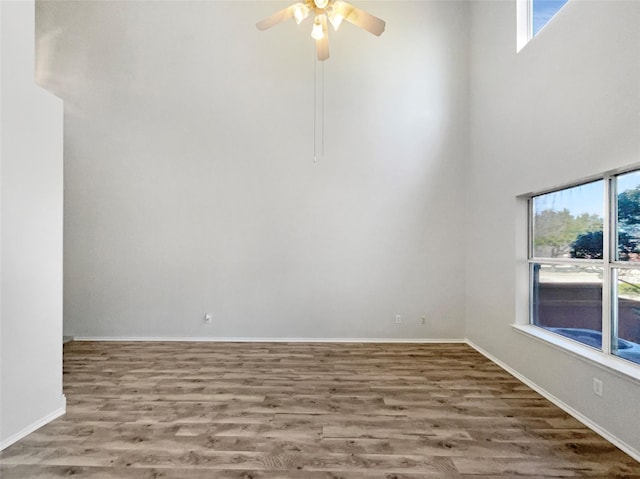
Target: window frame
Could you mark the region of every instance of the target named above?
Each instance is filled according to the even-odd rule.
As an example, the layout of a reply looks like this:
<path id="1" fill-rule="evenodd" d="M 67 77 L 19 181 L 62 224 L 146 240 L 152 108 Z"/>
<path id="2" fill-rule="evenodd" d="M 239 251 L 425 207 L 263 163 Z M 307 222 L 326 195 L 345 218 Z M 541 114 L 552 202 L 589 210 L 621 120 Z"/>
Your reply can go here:
<path id="1" fill-rule="evenodd" d="M 525 245 L 518 247 L 517 256 L 518 272 L 516 284 L 518 312 L 513 326 L 517 331 L 584 359 L 589 360 L 599 366 L 628 378 L 636 379 L 640 383 L 640 364 L 615 355 L 612 350 L 613 334 L 617 332 L 617 303 L 618 287 L 617 272 L 621 269 L 628 269 L 640 271 L 640 262 L 617 261 L 617 239 L 618 223 L 617 186 L 616 177 L 640 170 L 640 164 L 631 168 L 611 172 L 536 193 L 530 193 L 517 198 L 520 203 L 519 214 L 525 213 L 525 218 L 518 221 L 518 228 L 525 228 L 526 234 Z M 602 350 L 592 347 L 533 324 L 533 306 L 532 292 L 534 264 L 589 265 L 599 266 L 603 269 L 602 288 Z M 534 257 L 534 227 L 533 202 L 535 197 L 546 194 L 565 190 L 596 181 L 603 181 L 603 259 L 555 258 Z M 526 293 L 526 299 L 521 296 Z"/>
<path id="2" fill-rule="evenodd" d="M 516 52 L 519 52 L 533 37 L 532 27 L 533 21 L 532 23 L 533 4 L 532 0 L 516 0 L 516 29 L 517 33 L 516 46 Z"/>

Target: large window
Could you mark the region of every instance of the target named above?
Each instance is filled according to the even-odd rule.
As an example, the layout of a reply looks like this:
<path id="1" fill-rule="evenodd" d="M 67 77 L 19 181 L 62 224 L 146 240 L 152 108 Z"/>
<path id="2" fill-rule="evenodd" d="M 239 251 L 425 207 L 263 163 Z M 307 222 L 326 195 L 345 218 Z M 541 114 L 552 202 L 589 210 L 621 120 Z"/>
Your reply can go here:
<path id="1" fill-rule="evenodd" d="M 640 364 L 640 170 L 628 173 L 605 177 L 599 180 L 534 196 L 530 200 L 529 226 L 530 323 L 609 355 Z"/>

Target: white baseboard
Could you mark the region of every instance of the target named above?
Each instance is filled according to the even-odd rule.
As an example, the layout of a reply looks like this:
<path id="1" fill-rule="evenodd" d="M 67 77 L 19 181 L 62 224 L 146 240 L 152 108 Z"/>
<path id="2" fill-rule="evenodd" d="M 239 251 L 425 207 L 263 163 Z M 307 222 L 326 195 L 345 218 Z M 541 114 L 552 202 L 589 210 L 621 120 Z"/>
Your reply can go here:
<path id="1" fill-rule="evenodd" d="M 1 451 L 48 423 L 61 416 L 66 413 L 66 397 L 62 394 L 61 400 L 62 406 L 38 420 L 23 429 L 17 433 L 11 436 L 0 443 L 0 451 Z"/>
<path id="2" fill-rule="evenodd" d="M 448 338 L 442 339 L 400 338 L 283 338 L 279 337 L 267 338 L 245 337 L 116 337 L 74 336 L 73 341 L 124 341 L 157 342 L 256 342 L 263 343 L 267 342 L 278 343 L 410 343 L 420 344 L 437 343 L 451 343 L 462 344 L 466 343 L 466 339 L 452 339 Z"/>
<path id="3" fill-rule="evenodd" d="M 467 339 L 466 343 L 488 359 L 528 386 L 558 407 L 595 432 L 633 458 L 640 462 L 640 452 L 615 436 L 561 400 L 516 371 L 506 364 L 477 345 L 471 341 Z"/>

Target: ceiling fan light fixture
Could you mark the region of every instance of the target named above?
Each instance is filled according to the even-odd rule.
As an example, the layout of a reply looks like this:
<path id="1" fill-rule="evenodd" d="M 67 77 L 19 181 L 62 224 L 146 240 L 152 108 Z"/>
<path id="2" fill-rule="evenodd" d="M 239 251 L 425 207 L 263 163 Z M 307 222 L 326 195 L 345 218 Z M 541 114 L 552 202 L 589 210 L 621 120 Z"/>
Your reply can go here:
<path id="1" fill-rule="evenodd" d="M 343 0 L 299 0 L 294 4 L 289 6 L 256 23 L 256 27 L 260 30 L 266 30 L 280 23 L 293 18 L 299 24 L 307 18 L 313 10 L 314 18 L 311 35 L 316 42 L 316 51 L 318 60 L 323 61 L 329 58 L 328 31 L 328 25 L 329 21 L 336 31 L 344 20 L 374 35 L 379 36 L 385 31 L 385 22 L 381 19 L 350 4 Z"/>
<path id="2" fill-rule="evenodd" d="M 316 40 L 321 40 L 325 35 L 323 28 L 322 16 L 323 17 L 324 17 L 324 13 L 320 15 L 316 15 L 313 25 L 311 35 L 311 37 L 315 39 Z"/>
<path id="3" fill-rule="evenodd" d="M 292 6 L 294 19 L 298 25 L 309 16 L 310 10 L 308 6 L 302 3 L 297 3 Z"/>

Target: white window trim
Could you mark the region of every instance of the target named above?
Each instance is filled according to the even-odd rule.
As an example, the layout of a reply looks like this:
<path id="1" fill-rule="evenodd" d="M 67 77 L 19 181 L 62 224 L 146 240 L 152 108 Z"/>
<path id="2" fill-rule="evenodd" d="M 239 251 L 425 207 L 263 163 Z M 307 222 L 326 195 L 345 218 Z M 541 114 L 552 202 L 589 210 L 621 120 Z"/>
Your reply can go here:
<path id="1" fill-rule="evenodd" d="M 611 343 L 610 339 L 605 341 L 605 338 L 611 338 L 612 309 L 612 296 L 611 292 L 613 291 L 612 276 L 614 271 L 611 259 L 613 245 L 617 245 L 617 239 L 612 241 L 612 236 L 615 232 L 615 228 L 611 228 L 611 217 L 617 217 L 617 210 L 614 214 L 613 209 L 617 204 L 614 200 L 613 195 L 615 194 L 614 175 L 604 175 L 603 180 L 603 198 L 605 207 L 603 213 L 603 257 L 602 262 L 603 266 L 602 301 L 602 342 L 601 340 L 602 353 L 607 357 L 611 357 Z"/>
<path id="2" fill-rule="evenodd" d="M 640 365 L 634 363 L 610 354 L 610 342 L 603 339 L 611 337 L 611 322 L 610 313 L 611 301 L 612 273 L 615 268 L 631 267 L 627 262 L 610 261 L 613 243 L 612 236 L 616 232 L 612 227 L 612 218 L 618 218 L 613 208 L 617 209 L 617 194 L 613 180 L 615 176 L 640 169 L 640 164 L 613 171 L 562 186 L 558 186 L 538 193 L 527 193 L 516 198 L 516 309 L 515 322 L 512 326 L 514 330 L 588 362 L 613 374 L 640 382 Z M 603 220 L 603 260 L 579 260 L 580 264 L 597 264 L 603 267 L 603 317 L 609 320 L 603 320 L 602 343 L 603 350 L 601 351 L 560 335 L 548 331 L 543 328 L 530 324 L 530 291 L 531 233 L 530 200 L 535 196 L 599 180 L 604 180 L 604 195 L 607 200 Z M 579 261 L 567 259 L 539 258 L 544 264 L 558 263 L 566 264 Z M 610 294 L 604 294 L 606 290 Z"/>
<path id="3" fill-rule="evenodd" d="M 533 38 L 532 15 L 532 0 L 516 0 L 516 28 L 517 36 L 516 52 L 518 52 Z"/>

